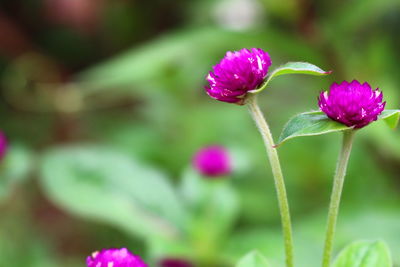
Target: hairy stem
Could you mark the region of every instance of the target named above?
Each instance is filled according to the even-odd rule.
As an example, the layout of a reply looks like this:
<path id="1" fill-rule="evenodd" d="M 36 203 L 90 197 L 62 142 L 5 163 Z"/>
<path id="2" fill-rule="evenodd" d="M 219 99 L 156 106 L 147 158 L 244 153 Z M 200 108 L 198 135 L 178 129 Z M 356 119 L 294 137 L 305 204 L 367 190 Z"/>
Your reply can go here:
<path id="1" fill-rule="evenodd" d="M 355 132 L 354 130 L 348 130 L 343 132 L 343 139 L 341 151 L 339 156 L 333 183 L 333 188 L 330 203 L 327 223 L 327 227 L 325 239 L 325 243 L 323 255 L 323 260 L 322 267 L 329 267 L 330 265 L 332 254 L 334 237 L 338 214 L 339 212 L 339 208 L 342 191 L 348 162 L 350 155 Z"/>
<path id="2" fill-rule="evenodd" d="M 276 148 L 274 148 L 274 142 L 268 125 L 257 103 L 256 95 L 249 98 L 247 103 L 250 113 L 258 128 L 258 129 L 262 136 L 273 173 L 278 200 L 282 225 L 286 257 L 286 267 L 293 267 L 293 242 L 292 231 L 289 207 L 284 180 Z"/>

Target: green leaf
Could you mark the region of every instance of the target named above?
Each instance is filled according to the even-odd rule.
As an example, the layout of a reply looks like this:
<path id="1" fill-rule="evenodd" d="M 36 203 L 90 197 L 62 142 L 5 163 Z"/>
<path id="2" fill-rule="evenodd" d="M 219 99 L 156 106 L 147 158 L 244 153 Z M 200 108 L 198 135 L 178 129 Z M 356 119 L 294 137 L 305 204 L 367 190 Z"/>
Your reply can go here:
<path id="1" fill-rule="evenodd" d="M 384 242 L 380 241 L 359 241 L 351 244 L 343 249 L 335 261 L 332 267 L 392 267 L 392 262 L 390 252 L 387 246 Z"/>
<path id="2" fill-rule="evenodd" d="M 33 159 L 32 152 L 26 147 L 22 145 L 16 144 L 12 144 L 9 148 L 4 158 L 1 163 L 0 170 L 0 200 L 7 197 L 12 190 L 15 185 L 27 179 L 32 168 L 33 164 Z"/>
<path id="3" fill-rule="evenodd" d="M 118 227 L 133 235 L 145 238 L 155 236 L 161 236 L 165 238 L 174 238 L 186 224 L 184 210 L 173 189 L 166 178 L 161 172 L 137 162 L 123 153 L 102 147 L 87 147 L 68 147 L 52 150 L 46 153 L 42 160 L 41 169 L 41 181 L 46 194 L 52 201 L 71 213 L 90 219 L 108 223 Z"/>
<path id="4" fill-rule="evenodd" d="M 270 265 L 276 266 L 283 261 L 282 255 L 284 254 L 283 247 L 275 245 L 281 241 L 281 235 L 279 229 L 269 227 L 268 229 L 260 228 L 248 228 L 237 230 L 232 234 L 221 252 L 227 259 L 234 260 L 240 258 L 244 255 L 248 253 L 248 251 L 252 251 L 256 250 L 263 255 L 268 258 Z"/>
<path id="5" fill-rule="evenodd" d="M 296 137 L 305 136 L 320 135 L 332 132 L 336 132 L 350 129 L 352 128 L 338 122 L 334 121 L 326 116 L 325 113 L 318 111 L 313 111 L 299 114 L 290 119 L 288 123 L 285 126 L 279 138 L 278 145 L 280 145 L 284 142 L 288 140 Z"/>
<path id="6" fill-rule="evenodd" d="M 299 114 L 290 119 L 288 123 L 285 126 L 279 138 L 278 142 L 278 146 L 284 142 L 290 139 L 297 137 L 305 136 L 320 135 L 333 132 L 337 132 L 352 129 L 352 128 L 328 118 L 323 112 L 319 111 L 312 111 Z M 395 128 L 397 126 L 400 116 L 400 110 L 384 110 L 377 120 L 382 120 L 386 122 L 391 128 Z"/>
<path id="7" fill-rule="evenodd" d="M 269 263 L 267 261 L 264 256 L 263 256 L 258 252 L 254 251 L 249 253 L 240 260 L 236 265 L 236 267 L 270 267 Z"/>
<path id="8" fill-rule="evenodd" d="M 378 119 L 382 119 L 386 122 L 389 127 L 393 129 L 397 127 L 400 117 L 400 110 L 384 110 L 381 114 Z"/>
<path id="9" fill-rule="evenodd" d="M 250 92 L 253 93 L 257 93 L 265 89 L 270 81 L 276 77 L 287 74 L 303 74 L 319 76 L 331 74 L 331 71 L 325 71 L 314 65 L 306 62 L 289 62 L 285 64 L 272 71 L 270 75 L 268 75 L 266 81 L 257 89 Z"/>
<path id="10" fill-rule="evenodd" d="M 190 216 L 190 220 L 187 226 L 187 231 L 189 235 L 189 239 L 197 246 L 202 248 L 202 253 L 210 255 L 214 254 L 218 250 L 225 245 L 225 240 L 232 230 L 238 216 L 239 206 L 238 196 L 229 178 L 225 177 L 226 178 L 211 179 L 207 177 L 203 177 L 192 169 L 188 169 L 184 174 L 181 186 L 183 201 L 187 206 Z"/>
<path id="11" fill-rule="evenodd" d="M 153 237 L 148 239 L 146 244 L 147 246 L 147 253 L 148 257 L 153 259 L 170 258 L 185 258 L 193 253 L 192 243 L 191 245 L 190 241 L 184 238 L 176 239 L 173 240 L 160 237 Z"/>
<path id="12" fill-rule="evenodd" d="M 239 202 L 237 194 L 235 190 L 230 182 L 229 178 L 210 179 L 202 176 L 192 169 L 188 169 L 184 174 L 181 185 L 181 191 L 184 202 L 191 213 L 193 226 L 196 229 L 197 233 L 193 233 L 202 238 L 208 237 L 211 238 L 218 238 L 229 232 L 235 221 L 238 215 L 239 207 Z"/>

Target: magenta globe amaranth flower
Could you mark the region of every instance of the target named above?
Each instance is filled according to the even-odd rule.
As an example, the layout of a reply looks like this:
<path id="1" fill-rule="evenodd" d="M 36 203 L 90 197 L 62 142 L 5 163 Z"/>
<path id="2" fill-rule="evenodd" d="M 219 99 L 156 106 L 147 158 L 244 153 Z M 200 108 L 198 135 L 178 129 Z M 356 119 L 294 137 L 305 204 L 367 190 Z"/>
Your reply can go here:
<path id="1" fill-rule="evenodd" d="M 105 249 L 92 253 L 92 255 L 87 258 L 86 262 L 88 267 L 149 267 L 146 263 L 142 261 L 140 257 L 135 255 L 131 253 L 128 249 L 124 248 L 118 249 L 113 248 L 109 249 Z"/>
<path id="2" fill-rule="evenodd" d="M 263 82 L 268 72 L 271 62 L 269 54 L 261 49 L 257 48 L 252 48 L 251 50 L 245 49 L 233 52 L 227 52 L 225 56 L 218 64 L 213 67 L 213 71 L 209 72 L 207 79 L 210 85 L 205 87 L 207 94 L 213 98 L 224 102 L 240 104 L 240 105 L 244 104 L 245 99 L 248 92 L 258 88 Z"/>
<path id="3" fill-rule="evenodd" d="M 343 81 L 341 84 L 333 83 L 330 88 L 329 92 L 322 92 L 319 97 L 318 102 L 320 109 L 330 118 L 347 126 L 357 128 L 361 128 L 376 120 L 384 109 L 386 102 L 382 102 L 383 98 L 383 93 L 377 90 L 372 90 L 370 85 L 366 82 L 362 84 L 354 79 L 352 82 Z"/>
<path id="4" fill-rule="evenodd" d="M 231 162 L 228 151 L 224 147 L 220 146 L 208 146 L 210 147 L 205 147 L 199 150 L 195 155 L 193 160 L 193 164 L 196 169 L 203 175 L 210 177 L 215 177 L 227 175 L 231 173 Z"/>

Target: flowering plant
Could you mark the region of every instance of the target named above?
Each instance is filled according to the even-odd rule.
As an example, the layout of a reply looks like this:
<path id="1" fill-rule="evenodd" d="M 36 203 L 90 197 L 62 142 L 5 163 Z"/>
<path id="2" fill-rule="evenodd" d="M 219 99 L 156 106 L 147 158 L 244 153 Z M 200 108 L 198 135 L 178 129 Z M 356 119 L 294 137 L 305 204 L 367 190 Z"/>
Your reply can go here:
<path id="1" fill-rule="evenodd" d="M 279 140 L 280 144 L 291 138 L 303 136 L 319 135 L 334 132 L 343 132 L 343 138 L 342 146 L 338 161 L 334 179 L 329 210 L 322 267 L 327 267 L 331 266 L 333 243 L 343 185 L 355 133 L 362 128 L 377 120 L 384 120 L 391 128 L 395 128 L 399 122 L 400 110 L 384 110 L 386 102 L 383 102 L 383 93 L 372 89 L 368 83 L 361 83 L 354 79 L 351 83 L 344 81 L 339 84 L 335 83 L 331 85 L 329 92 L 322 92 L 318 99 L 318 104 L 321 112 L 308 112 L 297 115 L 290 120 L 284 128 Z M 356 262 L 358 258 L 357 254 L 364 250 L 370 251 L 364 255 L 361 259 L 367 261 L 370 266 L 391 266 L 391 259 L 387 248 L 385 244 L 381 242 L 356 242 L 343 250 L 336 260 L 333 266 L 358 266 Z M 375 259 L 370 258 L 374 255 Z"/>
<path id="2" fill-rule="evenodd" d="M 284 129 L 280 137 L 278 145 L 289 139 L 300 136 L 317 135 L 338 131 L 343 131 L 343 142 L 334 179 L 334 183 L 329 210 L 322 267 L 327 267 L 331 266 L 333 242 L 343 184 L 355 132 L 376 120 L 383 119 L 388 122 L 390 126 L 395 127 L 399 119 L 400 110 L 384 110 L 386 102 L 383 102 L 383 94 L 377 90 L 372 90 L 368 83 L 361 83 L 355 80 L 349 83 L 345 81 L 339 84 L 332 84 L 329 91 L 321 93 L 318 99 L 318 104 L 321 112 L 309 112 L 301 114 L 291 119 Z M 286 255 L 286 267 L 294 267 L 292 227 L 285 185 L 275 144 L 267 123 L 260 109 L 257 104 L 255 95 L 265 89 L 271 79 L 282 74 L 295 73 L 301 73 L 317 75 L 330 74 L 308 63 L 289 63 L 268 74 L 271 63 L 269 55 L 262 50 L 254 48 L 250 50 L 244 49 L 237 52 L 229 52 L 207 77 L 209 84 L 206 88 L 207 94 L 220 101 L 242 105 L 248 104 L 249 110 L 263 138 L 275 180 L 275 184 L 279 202 Z M 343 251 L 335 262 L 334 266 L 353 267 L 360 266 L 356 261 L 366 261 L 369 266 L 391 266 L 389 254 L 385 245 L 380 242 L 374 243 L 360 242 L 352 245 Z M 253 253 L 248 255 L 238 263 L 237 267 L 269 266 L 267 261 L 261 255 Z M 365 249 L 373 251 L 363 256 L 358 255 Z"/>

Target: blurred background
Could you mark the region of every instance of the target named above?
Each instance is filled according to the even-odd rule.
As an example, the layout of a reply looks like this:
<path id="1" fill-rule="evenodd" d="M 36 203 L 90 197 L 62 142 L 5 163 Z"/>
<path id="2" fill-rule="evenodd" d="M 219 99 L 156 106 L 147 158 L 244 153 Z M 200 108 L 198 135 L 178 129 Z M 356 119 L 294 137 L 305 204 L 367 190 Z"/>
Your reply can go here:
<path id="1" fill-rule="evenodd" d="M 274 80 L 260 97 L 260 103 L 276 138 L 287 120 L 296 113 L 317 109 L 317 95 L 334 81 L 359 79 L 383 90 L 388 108 L 398 108 L 400 103 L 400 2 L 396 0 L 205 0 L 177 1 L 153 0 L 0 0 L 0 7 L 0 127 L 9 142 L 0 169 L 0 266 L 27 267 L 66 267 L 85 266 L 85 258 L 93 251 L 106 247 L 127 247 L 155 267 L 197 266 L 204 267 L 228 267 L 250 250 L 259 249 L 274 266 L 283 266 L 283 251 L 276 197 L 262 142 L 245 107 L 227 104 L 210 99 L 203 90 L 206 73 L 230 50 L 258 47 L 270 52 L 274 68 L 288 61 L 306 61 L 335 72 L 328 77 L 292 75 Z M 379 121 L 359 132 L 352 155 L 345 186 L 336 242 L 336 251 L 355 239 L 384 239 L 390 246 L 396 265 L 400 267 L 400 132 L 391 130 Z M 295 230 L 296 260 L 299 267 L 317 266 L 320 259 L 331 184 L 340 143 L 339 133 L 292 140 L 279 148 L 288 190 Z M 197 149 L 213 144 L 223 145 L 229 150 L 234 168 L 230 176 L 219 179 L 207 179 L 196 172 L 190 164 Z"/>

